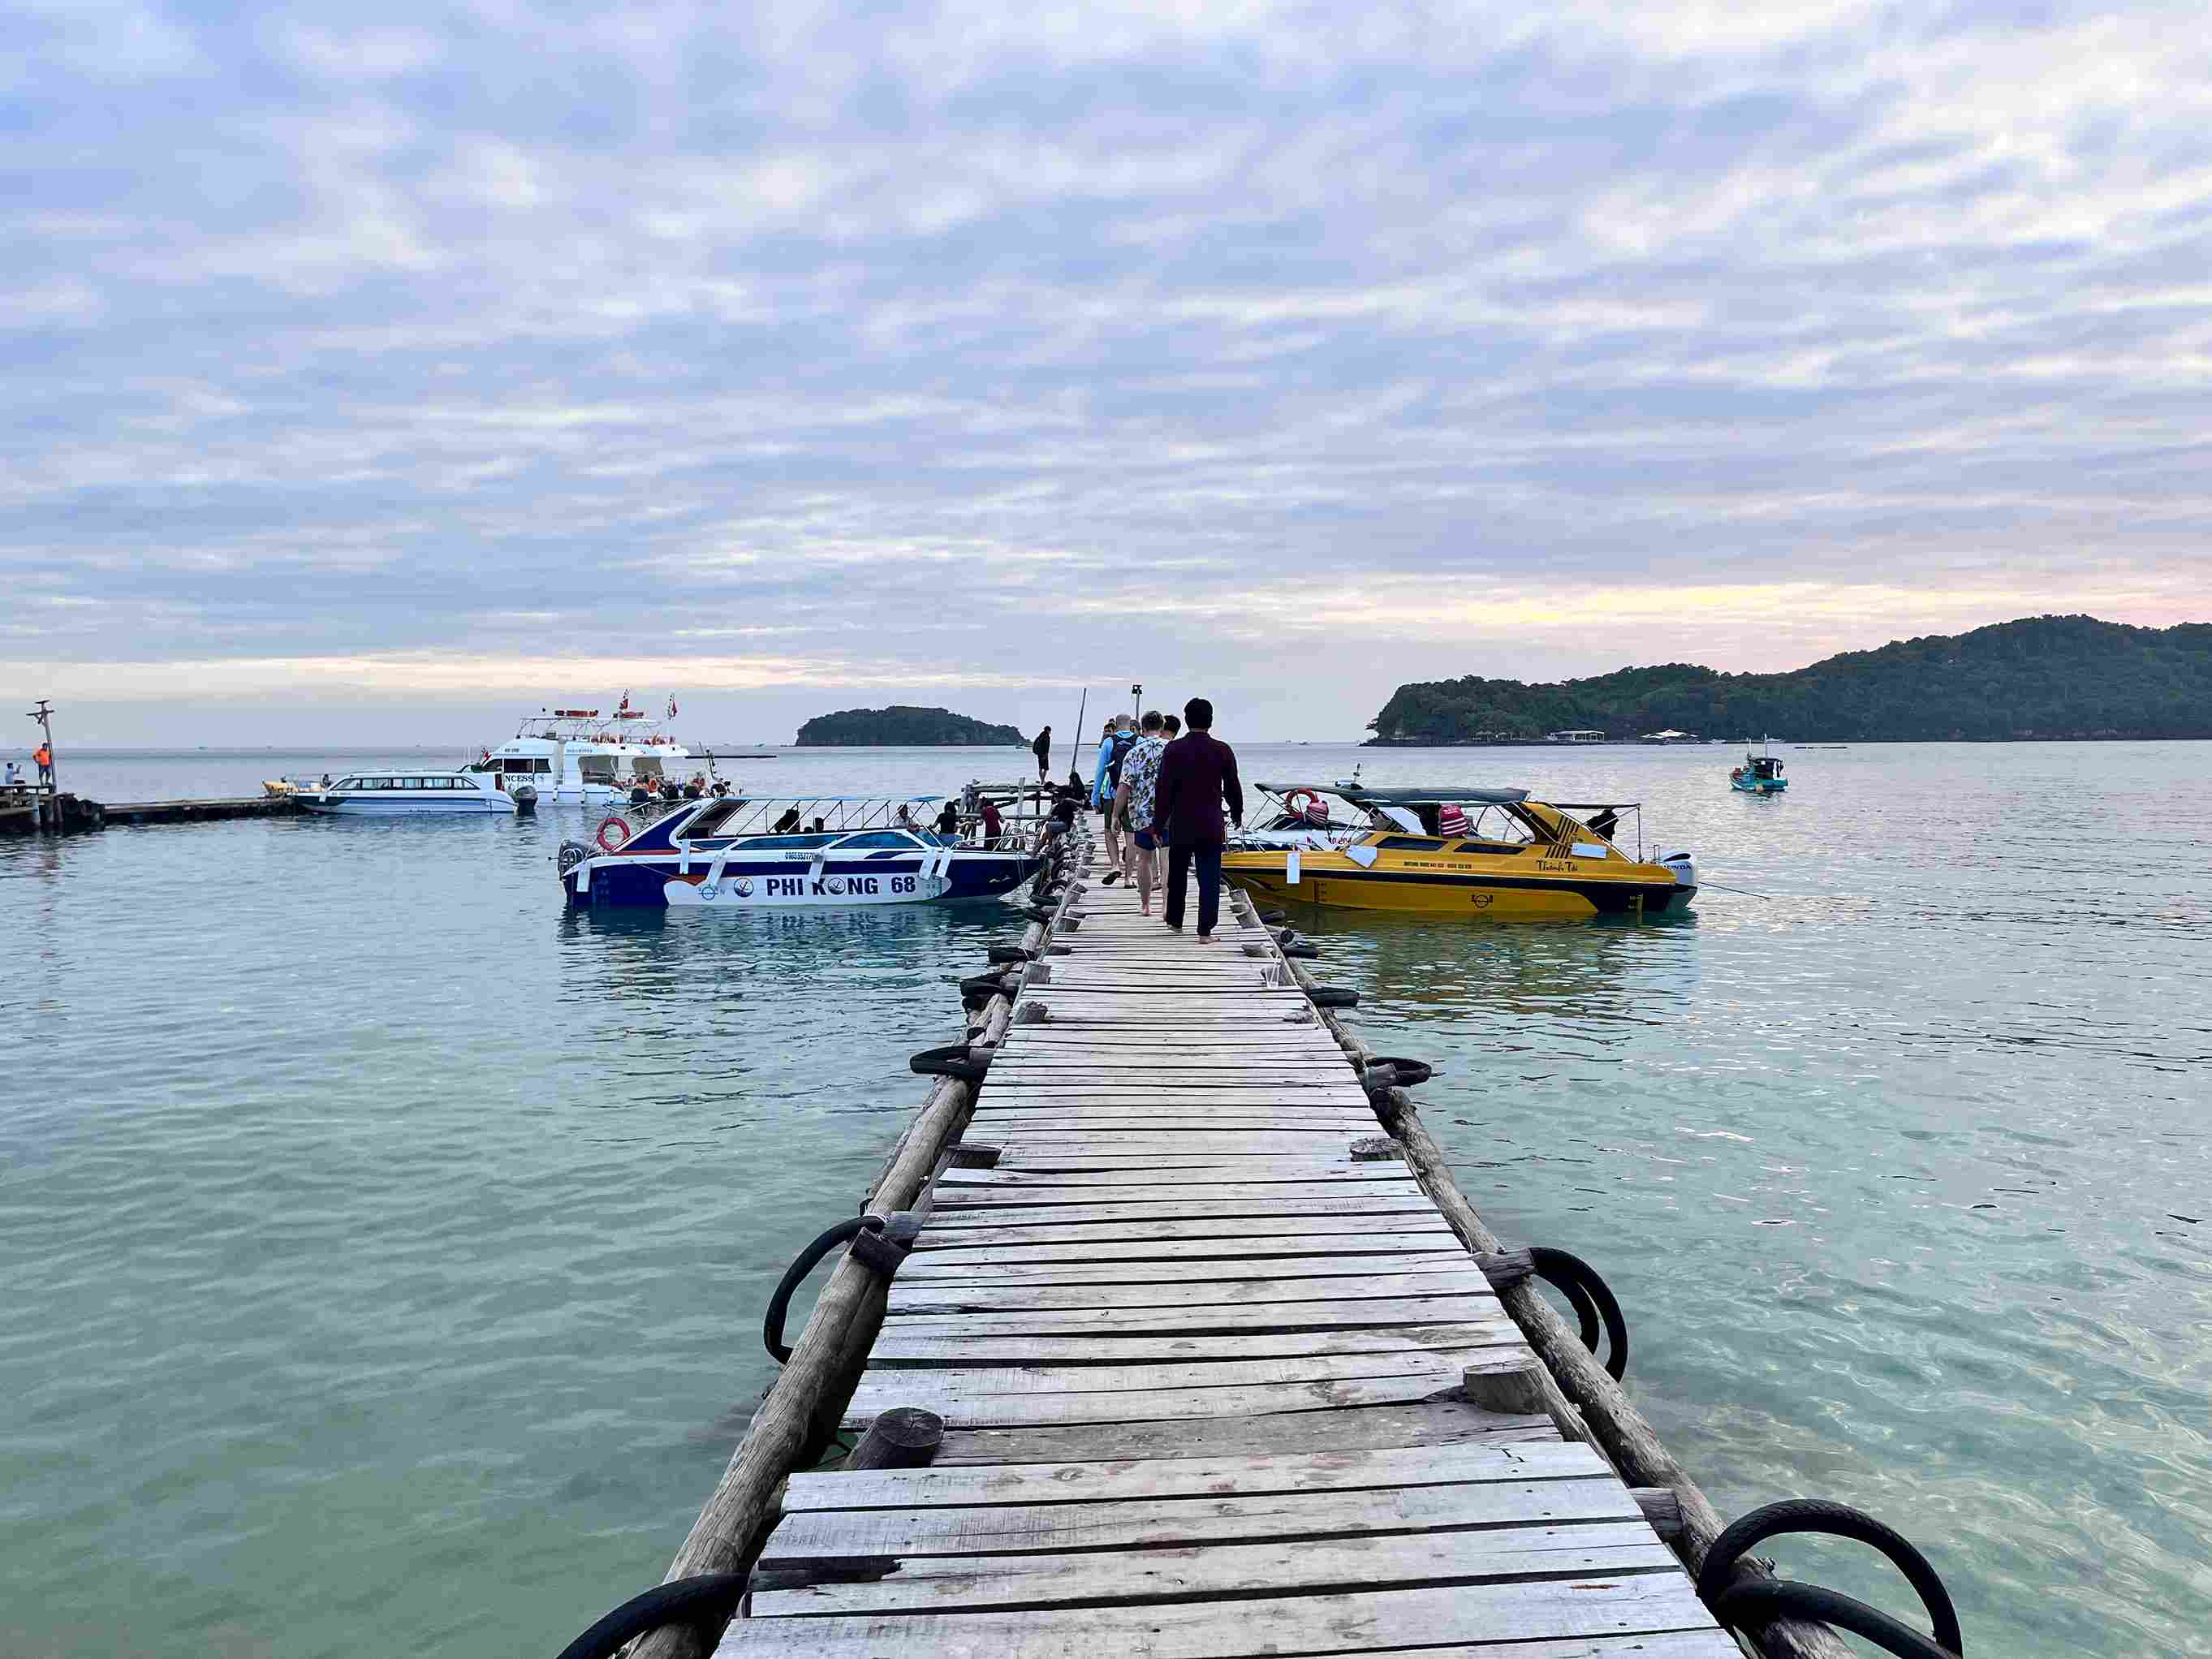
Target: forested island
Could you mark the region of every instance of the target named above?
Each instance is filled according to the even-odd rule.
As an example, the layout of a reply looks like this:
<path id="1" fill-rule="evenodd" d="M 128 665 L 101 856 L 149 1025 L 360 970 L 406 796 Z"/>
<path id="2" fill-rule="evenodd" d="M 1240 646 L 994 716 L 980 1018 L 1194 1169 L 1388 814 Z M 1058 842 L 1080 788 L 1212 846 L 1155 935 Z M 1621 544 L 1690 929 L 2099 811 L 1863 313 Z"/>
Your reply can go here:
<path id="1" fill-rule="evenodd" d="M 797 746 L 877 746 L 1021 744 L 1027 741 L 1016 727 L 980 721 L 939 708 L 893 706 L 884 708 L 841 711 L 810 719 L 797 731 Z"/>
<path id="2" fill-rule="evenodd" d="M 1550 732 L 1583 729 L 1623 739 L 1669 728 L 1728 739 L 1769 733 L 1798 741 L 1976 740 L 2212 738 L 2212 623 L 2185 623 L 2160 629 L 2109 623 L 2087 616 L 2043 616 L 1992 625 L 1956 636 L 1924 636 L 1830 658 L 1789 673 L 1732 674 L 1686 663 L 1629 669 L 1595 678 L 1540 684 L 1476 677 L 1401 685 L 1372 722 L 1370 744 L 1420 745 L 1540 740 Z"/>

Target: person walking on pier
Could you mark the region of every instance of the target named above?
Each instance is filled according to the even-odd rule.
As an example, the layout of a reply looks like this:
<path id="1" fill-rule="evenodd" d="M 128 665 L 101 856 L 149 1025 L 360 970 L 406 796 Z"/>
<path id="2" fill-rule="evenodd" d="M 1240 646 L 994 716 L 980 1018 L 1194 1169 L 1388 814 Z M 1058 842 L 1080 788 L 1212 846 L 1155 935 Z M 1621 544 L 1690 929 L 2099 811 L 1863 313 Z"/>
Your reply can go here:
<path id="1" fill-rule="evenodd" d="M 1052 728 L 1048 725 L 1042 728 L 1032 744 L 1032 750 L 1036 761 L 1040 782 L 1046 781 L 1049 770 Z"/>
<path id="2" fill-rule="evenodd" d="M 1182 732 L 1182 722 L 1177 717 L 1171 714 L 1164 716 L 1163 735 L 1165 740 L 1170 744 L 1179 739 Z"/>
<path id="3" fill-rule="evenodd" d="M 1140 914 L 1152 915 L 1152 895 L 1160 878 L 1157 858 L 1158 840 L 1152 831 L 1160 762 L 1167 746 L 1163 734 L 1164 720 L 1158 711 L 1152 710 L 1142 716 L 1140 734 L 1122 761 L 1120 781 L 1109 817 L 1118 817 L 1130 842 L 1127 861 L 1140 896 Z"/>
<path id="4" fill-rule="evenodd" d="M 1091 805 L 1104 815 L 1103 848 L 1109 868 L 1101 885 L 1111 885 L 1123 875 L 1127 849 L 1114 810 L 1124 760 L 1136 738 L 1129 715 L 1119 715 L 1108 720 L 1101 738 L 1091 797 Z"/>
<path id="5" fill-rule="evenodd" d="M 1164 921 L 1172 931 L 1182 931 L 1189 875 L 1195 864 L 1199 890 L 1197 938 L 1211 944 L 1218 919 L 1222 851 L 1227 836 L 1222 808 L 1226 805 L 1229 821 L 1242 830 L 1243 794 L 1233 750 L 1211 736 L 1214 709 L 1207 699 L 1194 698 L 1185 705 L 1186 735 L 1167 746 L 1161 760 L 1152 829 L 1156 838 L 1164 837 L 1170 851 Z"/>

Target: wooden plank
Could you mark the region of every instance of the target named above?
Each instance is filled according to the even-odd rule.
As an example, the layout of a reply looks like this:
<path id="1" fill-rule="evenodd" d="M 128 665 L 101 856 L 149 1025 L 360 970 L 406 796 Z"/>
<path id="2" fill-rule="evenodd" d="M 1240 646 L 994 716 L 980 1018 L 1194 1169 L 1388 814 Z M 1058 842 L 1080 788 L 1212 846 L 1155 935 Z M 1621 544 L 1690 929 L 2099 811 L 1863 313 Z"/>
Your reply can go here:
<path id="1" fill-rule="evenodd" d="M 1425 1194 L 1405 1195 L 1392 1192 L 1366 1195 L 1276 1198 L 1255 1187 L 1249 1194 L 1219 1198 L 1183 1198 L 1168 1205 L 1101 1202 L 1049 1206 L 1049 1215 L 1015 1209 L 1000 1215 L 988 1210 L 963 1210 L 952 1218 L 933 1217 L 921 1237 L 986 1228 L 1071 1227 L 1078 1224 L 1135 1221 L 1156 1224 L 1246 1216 L 1268 1220 L 1307 1220 L 1327 1217 L 1410 1217 L 1442 1221 Z"/>
<path id="2" fill-rule="evenodd" d="M 1375 1591 L 1395 1586 L 1526 1583 L 1680 1571 L 1672 1553 L 1641 1522 L 1447 1531 L 1364 1538 L 1144 1550 L 901 1560 L 896 1573 L 860 1580 L 836 1579 L 792 1589 L 756 1589 L 750 1605 L 755 1619 L 907 1612 L 948 1613 L 1009 1607 L 1056 1608 L 1142 1599 Z"/>
<path id="3" fill-rule="evenodd" d="M 753 1619 L 738 1621 L 723 1650 L 732 1655 L 807 1655 L 817 1659 L 880 1659 L 889 1655 L 929 1655 L 933 1659 L 1065 1659 L 1071 1653 L 1102 1653 L 1144 1659 L 1253 1659 L 1253 1656 L 1309 1656 L 1423 1645 L 1432 1659 L 1449 1643 L 1508 1659 L 1592 1659 L 1592 1640 L 1698 1632 L 1704 1644 L 1673 1644 L 1674 1659 L 1741 1659 L 1733 1642 L 1716 1627 L 1680 1571 L 1392 1589 L 1386 1590 L 1005 1611 L 857 1614 L 840 1617 Z M 1638 1652 L 1640 1644 L 1623 1643 L 1613 1653 Z M 1643 1643 L 1638 1659 L 1651 1659 L 1652 1644 Z"/>
<path id="4" fill-rule="evenodd" d="M 947 1169 L 936 1182 L 940 1193 L 965 1188 L 1017 1190 L 1072 1188 L 1099 1190 L 1126 1187 L 1217 1184 L 1224 1178 L 1272 1183 L 1276 1182 L 1389 1182 L 1407 1179 L 1402 1164 L 1389 1161 L 1352 1164 L 1288 1159 L 1240 1167 L 1235 1164 L 1188 1164 L 1164 1169 L 1115 1168 L 1055 1171 L 1028 1168 Z M 968 1139 L 978 1138 L 971 1128 Z"/>
<path id="5" fill-rule="evenodd" d="M 1363 1404 L 1401 1403 L 1428 1399 L 1458 1389 L 1457 1373 L 1443 1372 L 1296 1382 L 1035 1395 L 1000 1395 L 935 1407 L 949 1425 L 974 1426 L 1055 1423 L 1140 1421 L 1158 1419 L 1333 1409 Z M 860 1431 L 871 1421 L 872 1411 L 849 1411 L 842 1424 L 846 1430 Z M 1504 1347 L 1482 1351 L 1486 1356 L 1507 1355 L 1513 1351 Z"/>
<path id="6" fill-rule="evenodd" d="M 1436 1271 L 1466 1265 L 1471 1258 L 1462 1249 L 1407 1252 L 1382 1258 L 1335 1255 L 1250 1261 L 1234 1258 L 1194 1262 L 1184 1256 L 1108 1262 L 945 1264 L 935 1257 L 912 1256 L 901 1268 L 892 1287 L 946 1281 L 964 1285 L 1133 1285 L 1191 1282 L 1194 1273 L 1212 1283 L 1237 1280 L 1274 1281 Z"/>
<path id="7" fill-rule="evenodd" d="M 1559 1444 L 1557 1427 L 1547 1416 L 1509 1417 L 1481 1411 L 1463 1400 L 1449 1398 L 1411 1404 L 1377 1406 L 1328 1412 L 1121 1424 L 948 1430 L 932 1467 L 941 1470 L 956 1467 L 1032 1462 L 1132 1462 L 1142 1459 L 1210 1456 L 1255 1452 L 1353 1451 L 1464 1444 Z"/>
<path id="8" fill-rule="evenodd" d="M 1216 1280 L 1187 1278 L 1179 1282 L 1146 1284 L 1121 1283 L 1055 1285 L 976 1280 L 895 1279 L 888 1299 L 887 1318 L 923 1313 L 1101 1307 L 1192 1306 L 1255 1301 L 1279 1306 L 1307 1300 L 1351 1297 L 1451 1295 L 1495 1301 L 1486 1277 L 1468 1261 L 1438 1269 L 1319 1278 Z"/>
<path id="9" fill-rule="evenodd" d="M 762 1565 L 784 1571 L 819 1562 L 891 1556 L 903 1561 L 934 1557 L 990 1557 L 1077 1549 L 1131 1550 L 1414 1532 L 1431 1528 L 1592 1524 L 1644 1524 L 1633 1498 L 1608 1471 L 1602 1474 L 1334 1489 L 1243 1491 L 1225 1479 L 1212 1493 L 1060 1503 L 1024 1500 L 942 1506 L 787 1510 L 761 1556 Z"/>
<path id="10" fill-rule="evenodd" d="M 1492 1330 L 1492 1341 L 1478 1348 L 1375 1347 L 1352 1352 L 1260 1359 L 1245 1357 L 1123 1364 L 1034 1364 L 870 1370 L 856 1388 L 848 1414 L 868 1418 L 901 1405 L 940 1412 L 974 1412 L 1009 1399 L 1034 1402 L 1052 1396 L 1119 1395 L 1280 1383 L 1324 1383 L 1371 1377 L 1434 1377 L 1447 1386 L 1473 1364 L 1498 1360 L 1494 1349 L 1518 1346 L 1517 1328 L 1511 1331 Z"/>
<path id="11" fill-rule="evenodd" d="M 1041 1184 L 1005 1188 L 940 1188 L 937 1206 L 939 1215 L 979 1209 L 1055 1208 L 1095 1206 L 1105 1196 L 1115 1204 L 1147 1203 L 1159 1205 L 1165 1212 L 1184 1213 L 1192 1202 L 1258 1201 L 1272 1206 L 1294 1200 L 1340 1198 L 1349 1194 L 1359 1201 L 1391 1197 L 1428 1200 L 1412 1179 L 1354 1183 L 1296 1180 L 1267 1181 L 1249 1177 L 1211 1182 L 1101 1188 L 1078 1183 L 1055 1186 Z"/>
<path id="12" fill-rule="evenodd" d="M 901 1324 L 889 1324 L 880 1332 L 869 1363 L 882 1369 L 1018 1364 L 1141 1363 L 1308 1355 L 1370 1354 L 1384 1349 L 1406 1350 L 1500 1346 L 1517 1341 L 1517 1328 L 1471 1304 L 1463 1318 L 1455 1322 L 1282 1331 L 1243 1331 L 1111 1336 L 1016 1333 L 985 1334 L 908 1334 Z"/>
<path id="13" fill-rule="evenodd" d="M 1335 1257 L 1422 1252 L 1460 1248 L 1455 1236 L 1440 1224 L 1413 1217 L 1384 1228 L 1368 1219 L 1358 1232 L 1315 1231 L 1291 1222 L 1224 1228 L 1218 1223 L 1188 1222 L 1109 1224 L 1036 1233 L 981 1232 L 964 1229 L 933 1236 L 927 1228 L 917 1240 L 911 1261 L 924 1259 L 924 1252 L 945 1252 L 932 1258 L 947 1264 L 972 1261 L 1031 1263 L 1169 1259 L 1189 1261 L 1212 1258 L 1250 1259 L 1316 1255 Z"/>
<path id="14" fill-rule="evenodd" d="M 953 1316 L 912 1315 L 899 1322 L 908 1334 L 982 1334 L 993 1333 L 1125 1334 L 1142 1333 L 1208 1332 L 1462 1322 L 1469 1312 L 1469 1298 L 1462 1295 L 1368 1298 L 1340 1297 L 1280 1304 L 1264 1303 L 1220 1304 L 1185 1310 L 1139 1308 L 971 1313 Z"/>
<path id="15" fill-rule="evenodd" d="M 957 1471 L 933 1463 L 927 1470 L 889 1469 L 795 1474 L 787 1486 L 785 1511 L 856 1509 L 903 1510 L 936 1506 L 1205 1498 L 1231 1491 L 1241 1495 L 1596 1478 L 1611 1474 L 1600 1455 L 1586 1444 L 1553 1441 L 1547 1444 L 1507 1449 L 1483 1446 L 1389 1446 L 1353 1455 L 1304 1451 L 1091 1462 L 1062 1460 Z"/>

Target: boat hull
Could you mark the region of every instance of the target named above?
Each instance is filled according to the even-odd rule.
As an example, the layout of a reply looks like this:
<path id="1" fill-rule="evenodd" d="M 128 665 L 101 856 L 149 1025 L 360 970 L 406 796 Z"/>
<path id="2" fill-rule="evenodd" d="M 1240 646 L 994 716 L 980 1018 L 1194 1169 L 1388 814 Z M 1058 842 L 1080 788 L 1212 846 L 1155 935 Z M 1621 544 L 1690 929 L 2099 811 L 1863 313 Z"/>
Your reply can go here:
<path id="1" fill-rule="evenodd" d="M 1731 787 L 1739 792 L 1757 795 L 1774 794 L 1785 792 L 1789 785 L 1786 779 L 1763 780 L 1740 778 L 1731 775 Z"/>
<path id="2" fill-rule="evenodd" d="M 1035 860 L 1025 854 L 955 855 L 941 871 L 939 860 L 921 857 L 881 860 L 831 860 L 821 866 L 787 860 L 727 860 L 718 867 L 710 857 L 696 854 L 687 860 L 662 854 L 641 858 L 614 854 L 587 860 L 562 878 L 568 908 L 698 908 L 769 910 L 957 902 L 999 897 L 1015 890 L 1035 872 Z"/>
<path id="3" fill-rule="evenodd" d="M 1603 915 L 1660 915 L 1688 908 L 1697 890 L 1671 878 L 1647 880 L 1514 878 L 1481 874 L 1444 876 L 1376 870 L 1316 868 L 1310 860 L 1294 884 L 1279 863 L 1273 870 L 1239 866 L 1233 855 L 1224 860 L 1224 877 L 1258 896 L 1280 902 L 1398 914 L 1507 920 L 1583 920 Z"/>

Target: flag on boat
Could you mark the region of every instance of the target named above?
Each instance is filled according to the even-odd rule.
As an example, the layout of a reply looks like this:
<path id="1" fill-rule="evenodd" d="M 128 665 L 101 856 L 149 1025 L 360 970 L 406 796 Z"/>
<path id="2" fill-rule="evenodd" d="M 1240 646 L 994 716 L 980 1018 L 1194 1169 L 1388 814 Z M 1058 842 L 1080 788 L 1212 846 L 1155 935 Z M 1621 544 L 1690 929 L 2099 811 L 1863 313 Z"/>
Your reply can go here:
<path id="1" fill-rule="evenodd" d="M 677 717 L 678 712 L 677 701 L 672 693 L 668 699 L 666 708 L 666 717 L 672 720 Z"/>

